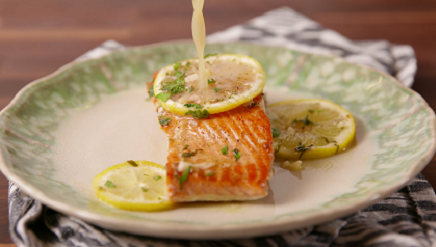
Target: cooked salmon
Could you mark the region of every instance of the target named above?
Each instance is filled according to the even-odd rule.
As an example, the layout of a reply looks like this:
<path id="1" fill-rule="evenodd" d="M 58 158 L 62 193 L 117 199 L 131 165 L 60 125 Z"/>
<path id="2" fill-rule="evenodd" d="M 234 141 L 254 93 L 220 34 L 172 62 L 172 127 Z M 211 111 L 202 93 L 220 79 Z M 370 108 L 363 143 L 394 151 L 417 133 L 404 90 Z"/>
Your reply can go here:
<path id="1" fill-rule="evenodd" d="M 258 95 L 254 100 L 229 111 L 211 115 L 207 118 L 199 119 L 189 116 L 183 116 L 164 111 L 160 106 L 157 110 L 162 129 L 169 138 L 169 146 L 166 166 L 167 184 L 167 190 L 169 198 L 174 201 L 218 201 L 241 200 L 252 200 L 264 197 L 268 194 L 269 180 L 272 174 L 271 170 L 274 159 L 273 137 L 271 133 L 269 120 L 265 114 L 262 96 Z"/>

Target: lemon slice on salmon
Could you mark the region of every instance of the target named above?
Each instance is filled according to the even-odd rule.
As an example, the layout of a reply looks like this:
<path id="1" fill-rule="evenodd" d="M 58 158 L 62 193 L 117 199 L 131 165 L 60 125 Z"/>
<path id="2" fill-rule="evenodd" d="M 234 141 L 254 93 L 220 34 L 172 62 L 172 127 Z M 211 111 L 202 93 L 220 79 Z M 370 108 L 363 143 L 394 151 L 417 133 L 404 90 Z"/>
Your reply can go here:
<path id="1" fill-rule="evenodd" d="M 354 142 L 355 136 L 355 123 L 352 114 L 340 106 L 326 100 L 314 99 L 286 101 L 271 105 L 266 108 L 267 115 L 270 120 L 272 133 L 274 138 L 274 146 L 276 155 L 285 158 L 295 160 L 303 160 L 325 158 L 342 152 Z"/>
<path id="2" fill-rule="evenodd" d="M 96 194 L 99 199 L 112 205 L 117 208 L 136 211 L 158 211 L 168 209 L 172 207 L 172 203 L 167 199 L 166 192 L 166 176 L 165 167 L 148 161 L 129 161 L 110 167 L 99 174 L 94 178 L 93 187 Z"/>
<path id="3" fill-rule="evenodd" d="M 154 83 L 154 95 L 164 109 L 170 112 L 182 115 L 200 111 L 202 113 L 213 114 L 230 110 L 250 101 L 263 91 L 265 83 L 265 75 L 262 66 L 254 59 L 248 56 L 231 54 L 214 54 L 205 57 L 207 81 L 208 84 L 206 88 L 200 90 L 198 71 L 198 59 L 191 59 L 172 64 L 162 68 L 156 77 Z"/>

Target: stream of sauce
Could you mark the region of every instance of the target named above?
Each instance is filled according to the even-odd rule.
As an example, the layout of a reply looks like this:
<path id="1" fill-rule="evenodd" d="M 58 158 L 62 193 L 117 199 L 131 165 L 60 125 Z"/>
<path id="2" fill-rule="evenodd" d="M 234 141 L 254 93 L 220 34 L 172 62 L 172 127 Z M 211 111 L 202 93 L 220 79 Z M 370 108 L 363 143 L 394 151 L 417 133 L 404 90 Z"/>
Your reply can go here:
<path id="1" fill-rule="evenodd" d="M 202 10 L 204 5 L 204 0 L 192 0 L 193 10 L 193 14 L 191 26 L 193 39 L 194 41 L 199 58 L 199 76 L 198 80 L 199 84 L 199 89 L 201 90 L 207 88 L 208 84 L 206 74 L 204 57 L 205 39 L 205 24 Z"/>

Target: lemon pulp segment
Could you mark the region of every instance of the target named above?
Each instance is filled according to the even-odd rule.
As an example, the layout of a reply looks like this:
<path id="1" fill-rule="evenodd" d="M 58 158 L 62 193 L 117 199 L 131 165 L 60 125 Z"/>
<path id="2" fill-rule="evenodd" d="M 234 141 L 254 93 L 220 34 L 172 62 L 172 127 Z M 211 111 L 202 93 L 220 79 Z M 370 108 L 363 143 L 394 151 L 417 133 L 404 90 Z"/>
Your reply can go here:
<path id="1" fill-rule="evenodd" d="M 355 123 L 352 114 L 340 106 L 326 100 L 314 99 L 309 99 L 305 100 L 300 100 L 286 101 L 271 105 L 266 108 L 271 125 L 274 138 L 274 146 L 276 155 L 285 158 L 295 160 L 303 160 L 323 158 L 331 156 L 342 152 L 353 143 L 355 136 Z"/>
<path id="2" fill-rule="evenodd" d="M 155 163 L 146 161 L 129 161 L 111 167 L 103 171 L 94 178 L 93 185 L 94 190 L 98 198 L 118 208 L 127 210 L 142 211 L 156 211 L 170 208 L 172 204 L 167 198 L 166 193 L 166 175 L 164 167 Z"/>
<path id="3" fill-rule="evenodd" d="M 190 59 L 169 65 L 161 69 L 156 78 L 154 84 L 154 93 L 163 108 L 167 111 L 182 115 L 191 110 L 205 110 L 212 114 L 230 110 L 251 100 L 261 93 L 265 84 L 265 75 L 262 66 L 254 59 L 248 56 L 231 54 L 218 54 L 205 57 L 206 67 L 206 74 L 208 82 L 207 88 L 200 90 L 199 86 L 198 65 L 198 59 Z"/>

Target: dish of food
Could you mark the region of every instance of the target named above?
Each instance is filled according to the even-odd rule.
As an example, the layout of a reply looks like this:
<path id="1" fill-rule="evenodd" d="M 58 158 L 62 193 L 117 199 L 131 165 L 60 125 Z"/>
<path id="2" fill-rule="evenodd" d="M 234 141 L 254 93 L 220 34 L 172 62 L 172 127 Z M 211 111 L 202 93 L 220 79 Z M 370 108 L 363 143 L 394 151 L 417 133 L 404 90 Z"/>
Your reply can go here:
<path id="1" fill-rule="evenodd" d="M 338 104 L 353 114 L 356 124 L 356 145 L 345 152 L 326 159 L 304 161 L 305 171 L 293 171 L 281 168 L 279 163 L 274 164 L 275 171 L 267 196 L 258 200 L 238 202 L 202 202 L 186 203 L 171 210 L 159 212 L 135 212 L 117 209 L 99 200 L 92 189 L 93 177 L 112 165 L 131 160 L 146 160 L 160 164 L 166 164 L 168 142 L 164 132 L 160 130 L 153 102 L 148 100 L 146 82 L 150 81 L 153 73 L 169 64 L 196 57 L 195 47 L 190 42 L 173 42 L 129 49 L 96 59 L 73 63 L 63 67 L 58 71 L 25 87 L 0 115 L 1 141 L 0 168 L 7 178 L 38 200 L 54 209 L 106 228 L 159 237 L 194 239 L 212 239 L 237 238 L 269 235 L 347 215 L 381 199 L 403 186 L 427 164 L 435 149 L 435 115 L 418 94 L 401 85 L 392 78 L 368 68 L 349 63 L 339 58 L 304 53 L 276 47 L 267 47 L 245 44 L 209 44 L 204 54 L 225 53 L 248 55 L 259 61 L 265 71 L 266 83 L 264 90 L 267 106 L 286 100 L 318 98 L 326 99 Z"/>

